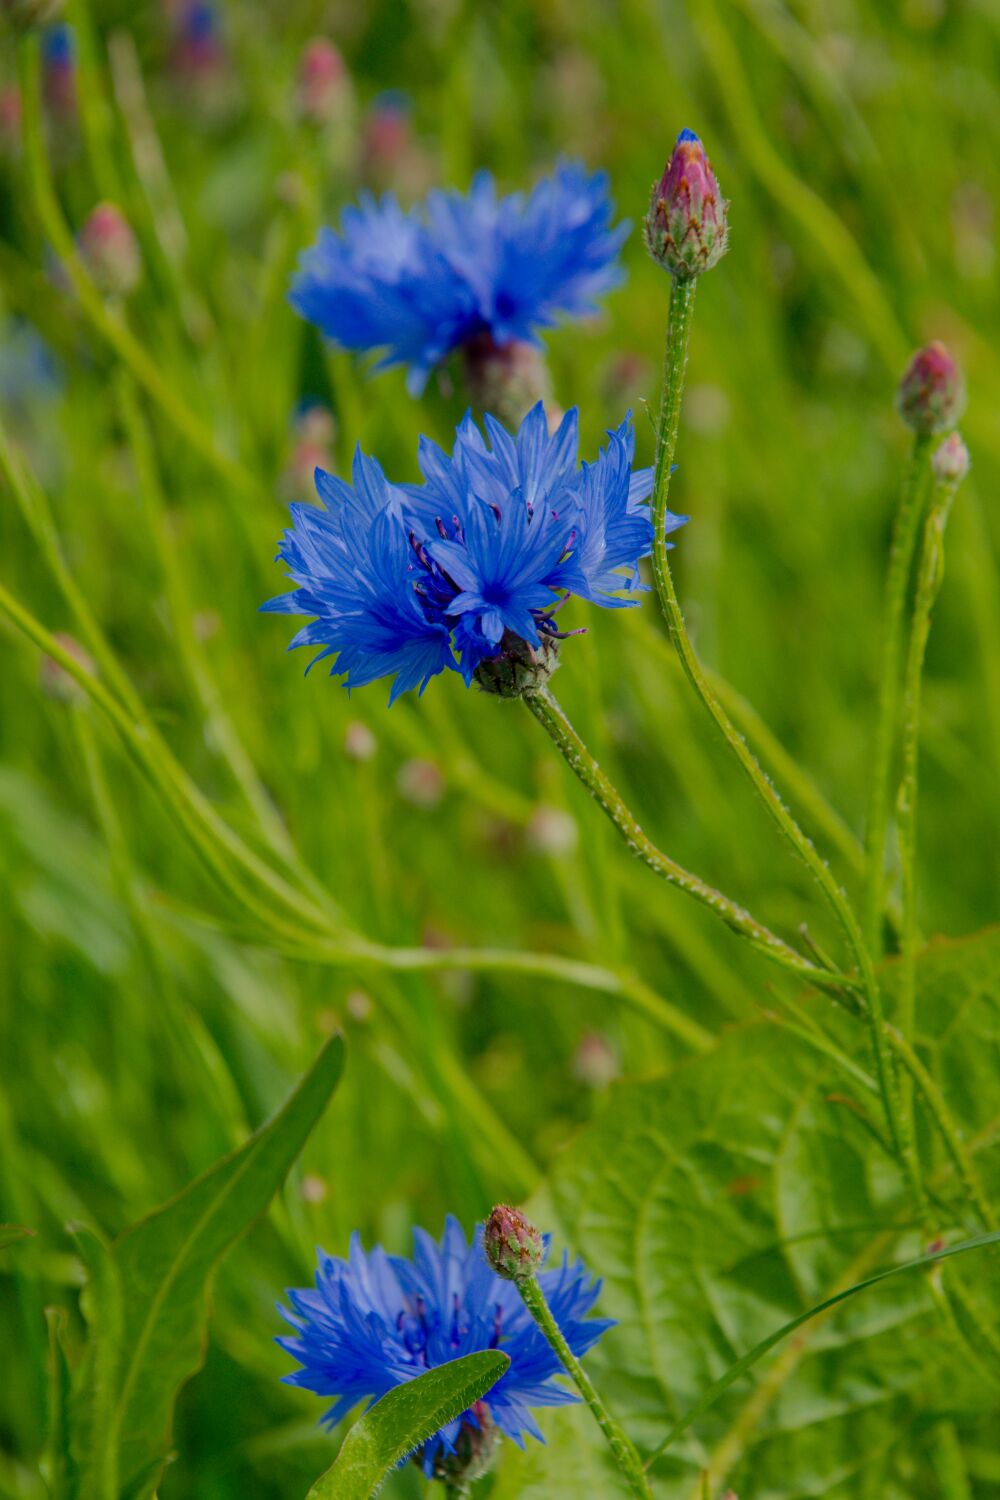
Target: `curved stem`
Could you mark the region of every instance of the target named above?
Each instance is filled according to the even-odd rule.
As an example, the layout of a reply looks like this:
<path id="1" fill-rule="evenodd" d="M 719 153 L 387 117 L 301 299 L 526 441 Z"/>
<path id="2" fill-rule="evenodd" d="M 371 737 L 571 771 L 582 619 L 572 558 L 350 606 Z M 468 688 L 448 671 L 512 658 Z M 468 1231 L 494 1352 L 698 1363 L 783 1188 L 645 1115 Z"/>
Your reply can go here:
<path id="1" fill-rule="evenodd" d="M 597 1391 L 583 1367 L 569 1347 L 549 1307 L 539 1282 L 534 1276 L 514 1282 L 525 1305 L 584 1399 L 605 1437 L 617 1463 L 632 1493 L 646 1500 L 652 1500 L 652 1491 L 637 1450 L 624 1432 L 605 1407 Z"/>
<path id="2" fill-rule="evenodd" d="M 694 280 L 674 278 L 672 282 L 658 433 L 658 447 L 652 501 L 654 533 L 653 568 L 656 586 L 670 636 L 688 679 L 785 839 L 814 877 L 844 933 L 856 962 L 867 1000 L 867 1012 L 879 1086 L 893 1144 L 918 1200 L 921 1193 L 915 1158 L 899 1096 L 897 1073 L 885 1039 L 882 1001 L 871 958 L 858 921 L 845 894 L 830 869 L 784 803 L 714 693 L 690 641 L 670 570 L 665 524 L 672 466 L 676 445 L 694 299 Z"/>
<path id="3" fill-rule="evenodd" d="M 683 890 L 714 912 L 726 925 L 780 965 L 817 985 L 855 988 L 857 984 L 846 976 L 816 966 L 728 897 L 666 855 L 645 834 L 627 804 L 602 770 L 549 690 L 524 696 L 525 703 L 549 735 L 573 771 L 619 831 L 631 850 L 662 878 Z"/>
<path id="4" fill-rule="evenodd" d="M 881 925 L 885 894 L 885 851 L 889 814 L 889 789 L 900 696 L 899 673 L 906 593 L 929 479 L 928 437 L 917 435 L 905 474 L 893 529 L 887 573 L 882 633 L 879 695 L 865 839 L 867 865 L 864 908 L 864 928 L 870 951 L 877 957 L 881 950 Z"/>

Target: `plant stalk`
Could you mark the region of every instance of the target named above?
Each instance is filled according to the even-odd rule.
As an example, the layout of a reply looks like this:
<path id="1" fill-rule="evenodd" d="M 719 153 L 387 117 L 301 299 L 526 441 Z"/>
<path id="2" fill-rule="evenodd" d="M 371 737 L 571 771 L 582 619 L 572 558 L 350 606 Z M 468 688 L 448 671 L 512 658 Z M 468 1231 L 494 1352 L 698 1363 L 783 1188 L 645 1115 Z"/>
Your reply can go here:
<path id="1" fill-rule="evenodd" d="M 618 1466 L 633 1494 L 645 1500 L 652 1500 L 652 1491 L 638 1452 L 629 1438 L 607 1410 L 583 1366 L 570 1349 L 550 1309 L 538 1280 L 533 1276 L 515 1281 L 525 1305 L 582 1396 L 606 1439 Z"/>

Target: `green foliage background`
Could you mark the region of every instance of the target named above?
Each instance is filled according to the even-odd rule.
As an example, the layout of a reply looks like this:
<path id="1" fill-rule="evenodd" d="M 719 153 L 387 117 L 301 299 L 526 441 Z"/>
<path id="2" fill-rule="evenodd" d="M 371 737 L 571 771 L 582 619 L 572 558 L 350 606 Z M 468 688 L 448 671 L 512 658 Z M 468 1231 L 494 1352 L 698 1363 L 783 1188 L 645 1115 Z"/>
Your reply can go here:
<path id="1" fill-rule="evenodd" d="M 63 376 L 58 394 L 0 383 L 0 414 L 47 493 L 64 564 L 158 731 L 216 811 L 275 868 L 308 869 L 336 904 L 325 958 L 275 934 L 217 888 L 100 713 L 41 693 L 38 652 L 6 627 L 0 643 L 0 1216 L 39 1231 L 0 1253 L 0 1495 L 35 1500 L 44 1423 L 45 1306 L 74 1308 L 82 1271 L 66 1222 L 84 1219 L 110 1236 L 182 1187 L 270 1112 L 336 1024 L 349 1038 L 346 1076 L 288 1189 L 219 1276 L 206 1367 L 183 1393 L 163 1500 L 301 1497 L 334 1455 L 313 1399 L 281 1386 L 275 1299 L 310 1275 L 314 1244 L 342 1253 L 352 1229 L 404 1251 L 413 1222 L 435 1229 L 449 1209 L 471 1226 L 497 1198 L 529 1198 L 608 1281 L 606 1304 L 623 1322 L 595 1363 L 608 1399 L 647 1444 L 743 1348 L 834 1286 L 878 1233 L 883 1262 L 919 1247 L 899 1217 L 898 1187 L 857 1117 L 826 1102 L 843 1084 L 773 1020 L 775 975 L 726 932 L 630 859 L 523 712 L 442 681 L 387 713 L 379 686 L 352 697 L 284 651 L 286 626 L 255 611 L 281 584 L 271 556 L 284 519 L 293 407 L 306 394 L 335 406 L 341 465 L 359 440 L 397 478 L 414 478 L 417 434 L 446 437 L 464 403 L 444 388 L 413 404 L 397 371 L 370 380 L 346 359 L 329 357 L 284 302 L 294 256 L 357 187 L 351 131 L 320 139 L 294 117 L 294 75 L 304 40 L 323 31 L 345 52 L 360 114 L 382 89 L 405 88 L 429 176 L 464 187 L 478 164 L 519 187 L 564 153 L 609 168 L 620 211 L 636 223 L 678 128 L 699 130 L 731 202 L 732 251 L 700 290 L 673 506 L 692 515 L 673 558 L 697 649 L 753 706 L 811 781 L 796 804 L 853 893 L 870 758 L 881 581 L 906 437 L 891 408 L 895 381 L 915 343 L 943 336 L 966 368 L 972 474 L 957 500 L 928 662 L 920 824 L 921 918 L 927 937 L 969 935 L 995 920 L 1000 872 L 1000 600 L 996 566 L 1000 383 L 995 235 L 1000 27 L 988 3 L 739 0 L 240 6 L 223 12 L 231 72 L 220 108 L 197 108 L 171 84 L 159 7 L 77 1 L 68 12 L 99 63 L 81 82 L 85 124 L 49 132 L 55 189 L 73 231 L 100 197 L 117 198 L 139 231 L 146 271 L 126 317 L 168 397 L 145 388 L 53 270 L 21 151 L 0 158 L 0 372 L 14 370 L 26 322 L 49 342 Z M 1000 1495 L 988 1345 L 977 1366 L 923 1286 L 896 1283 L 819 1333 L 823 1352 L 790 1369 L 714 1475 L 749 1496 Z M 566 643 L 557 687 L 568 710 L 653 837 L 783 932 L 807 918 L 819 942 L 836 943 L 824 913 L 685 691 L 652 600 L 634 612 L 589 612 L 587 636 Z M 594 324 L 559 328 L 548 341 L 558 400 L 580 406 L 585 451 L 633 405 L 642 460 L 649 460 L 667 288 L 634 231 L 624 251 L 629 277 Z M 921 997 L 921 1042 L 997 1184 L 996 939 L 935 949 Z M 577 1413 L 557 1421 L 554 1445 L 501 1468 L 496 1495 L 592 1493 L 603 1459 Z M 0 580 L 51 630 L 82 631 L 6 486 L 0 489 Z M 122 30 L 134 36 L 166 172 L 137 171 L 105 58 L 122 58 Z M 650 1225 L 600 1177 L 647 1128 L 672 1161 Z M 663 1494 L 687 1495 L 750 1391 L 661 1469 Z M 454 946 L 530 952 L 518 969 L 408 970 Z M 580 1077 L 579 1043 L 599 1033 L 624 1078 L 607 1097 Z M 568 813 L 580 839 L 572 856 L 540 849 L 538 808 Z M 643 1015 L 650 991 L 705 1030 L 709 1051 L 694 1061 L 691 1027 L 666 1030 Z M 415 759 L 440 772 L 440 800 L 421 808 L 405 793 Z M 988 1330 L 986 1260 L 956 1272 Z M 347 724 L 366 723 L 378 746 L 369 762 L 344 754 Z M 193 416 L 216 460 L 166 410 L 179 399 Z M 416 1495 L 419 1476 L 404 1470 L 386 1493 Z"/>

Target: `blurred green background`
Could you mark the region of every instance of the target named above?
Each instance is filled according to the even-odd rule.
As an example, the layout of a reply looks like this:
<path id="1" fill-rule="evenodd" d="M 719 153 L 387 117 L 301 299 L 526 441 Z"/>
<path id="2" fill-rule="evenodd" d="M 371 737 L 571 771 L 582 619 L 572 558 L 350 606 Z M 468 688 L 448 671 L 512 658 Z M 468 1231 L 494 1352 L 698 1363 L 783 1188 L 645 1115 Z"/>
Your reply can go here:
<path id="1" fill-rule="evenodd" d="M 686 1053 L 687 1042 L 642 1017 L 647 988 L 712 1033 L 768 1004 L 773 974 L 708 917 L 631 861 L 525 713 L 441 679 L 388 713 L 380 685 L 352 696 L 285 650 L 287 625 L 255 611 L 282 583 L 272 557 L 289 498 L 307 498 L 311 463 L 342 469 L 358 440 L 398 479 L 415 479 L 418 433 L 446 438 L 464 403 L 445 378 L 416 405 L 397 371 L 371 378 L 348 357 L 330 355 L 284 300 L 295 256 L 363 183 L 410 197 L 488 165 L 507 189 L 528 184 L 562 154 L 608 169 L 619 212 L 637 224 L 678 129 L 699 131 L 731 203 L 732 251 L 700 290 L 672 506 L 691 515 L 673 558 L 697 648 L 763 720 L 740 719 L 854 893 L 874 715 L 881 582 L 907 435 L 893 412 L 893 388 L 914 345 L 941 336 L 966 368 L 972 473 L 957 502 L 927 667 L 920 824 L 921 919 L 926 933 L 966 934 L 995 920 L 1000 872 L 1000 600 L 996 568 L 1000 382 L 996 245 L 1000 20 L 992 3 L 579 0 L 218 6 L 208 49 L 186 51 L 177 7 L 69 3 L 76 48 L 71 97 L 48 69 L 45 134 L 56 195 L 74 234 L 100 199 L 118 202 L 140 239 L 143 279 L 124 305 L 82 306 L 42 224 L 14 104 L 15 46 L 0 51 L 0 416 L 45 494 L 28 517 L 0 485 L 0 580 L 51 630 L 83 635 L 69 597 L 77 589 L 153 723 L 191 778 L 252 851 L 333 896 L 332 924 L 381 946 L 440 955 L 453 946 L 524 950 L 523 971 L 397 972 L 385 951 L 288 954 L 210 879 L 111 729 L 6 626 L 0 644 L 0 1058 L 0 1216 L 38 1229 L 34 1242 L 0 1254 L 0 1496 L 43 1495 L 30 1469 L 43 1435 L 43 1307 L 71 1301 L 81 1275 L 64 1224 L 83 1218 L 112 1233 L 179 1188 L 270 1111 L 334 1025 L 346 1029 L 351 1058 L 344 1084 L 281 1203 L 226 1263 L 218 1282 L 206 1370 L 184 1392 L 164 1499 L 299 1496 L 334 1450 L 315 1425 L 319 1403 L 277 1383 L 290 1362 L 272 1344 L 281 1289 L 309 1278 L 315 1243 L 342 1254 L 352 1228 L 403 1251 L 414 1221 L 435 1231 L 449 1209 L 471 1226 L 497 1198 L 526 1198 L 617 1076 L 647 1076 Z M 588 613 L 588 634 L 565 644 L 557 691 L 571 715 L 657 842 L 785 932 L 802 920 L 831 943 L 826 916 L 685 691 L 652 600 L 635 611 Z M 633 231 L 624 253 L 629 278 L 593 323 L 557 329 L 548 345 L 558 401 L 580 406 L 585 457 L 630 406 L 648 463 L 668 284 Z M 340 48 L 347 70 L 327 124 L 304 119 L 297 69 L 305 42 L 320 34 Z M 417 1494 L 417 1475 L 394 1478 L 393 1494 Z M 782 751 L 805 768 L 789 786 Z"/>

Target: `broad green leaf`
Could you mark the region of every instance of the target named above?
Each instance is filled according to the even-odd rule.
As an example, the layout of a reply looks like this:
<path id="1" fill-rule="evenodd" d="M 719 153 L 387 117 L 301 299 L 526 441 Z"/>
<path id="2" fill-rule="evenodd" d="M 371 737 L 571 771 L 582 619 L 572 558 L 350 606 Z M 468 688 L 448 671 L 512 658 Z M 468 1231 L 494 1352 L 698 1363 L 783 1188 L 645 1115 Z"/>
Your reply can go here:
<path id="1" fill-rule="evenodd" d="M 444 1425 L 462 1413 L 491 1388 L 509 1367 L 510 1359 L 499 1350 L 477 1352 L 435 1368 L 388 1393 L 354 1424 L 344 1441 L 336 1462 L 311 1489 L 306 1500 L 364 1500 L 377 1494 L 389 1473 L 409 1454 Z"/>
<path id="2" fill-rule="evenodd" d="M 71 1446 L 75 1475 L 75 1500 L 114 1500 L 118 1493 L 118 1455 L 115 1443 L 101 1441 L 101 1435 L 114 1432 L 114 1409 L 120 1386 L 120 1371 L 123 1357 L 122 1334 L 123 1311 L 121 1282 L 117 1262 L 100 1237 L 83 1227 L 76 1231 L 75 1239 L 89 1276 L 80 1300 L 87 1327 L 87 1340 L 81 1365 L 74 1383 L 70 1420 Z"/>
<path id="3" fill-rule="evenodd" d="M 712 1052 L 679 1066 L 664 1078 L 615 1088 L 602 1115 L 561 1158 L 533 1214 L 605 1279 L 599 1311 L 620 1320 L 587 1361 L 608 1404 L 647 1454 L 747 1352 L 821 1303 L 926 1250 L 899 1176 L 858 1111 L 879 1112 L 857 1076 L 872 1070 L 864 1029 L 815 998 L 805 1003 L 852 1057 L 852 1073 L 784 1027 L 767 1021 L 726 1032 Z M 945 1410 L 974 1449 L 989 1449 L 998 1392 L 981 1368 L 1000 1323 L 996 1247 L 985 1246 L 931 1271 L 883 1279 L 804 1324 L 725 1388 L 653 1469 L 657 1500 L 698 1500 L 701 1471 L 710 1470 L 713 1495 L 727 1487 L 771 1500 L 856 1500 L 878 1478 L 873 1495 L 933 1493 L 932 1451 L 907 1438 Z M 917 1041 L 922 1060 L 945 1091 L 991 1201 L 1000 1200 L 1000 932 L 931 946 L 920 962 Z M 540 1420 L 550 1444 L 522 1455 L 505 1446 L 494 1500 L 528 1496 L 555 1500 L 577 1494 L 581 1441 L 599 1453 L 600 1435 L 558 1413 Z M 936 1206 L 933 1231 L 950 1247 L 975 1236 L 979 1225 L 963 1203 L 948 1156 L 922 1119 L 918 1143 Z M 932 1295 L 928 1277 L 940 1278 L 945 1301 L 958 1299 L 979 1336 L 978 1354 Z M 885 985 L 890 1012 L 894 971 L 888 966 Z"/>
<path id="4" fill-rule="evenodd" d="M 5 1223 L 0 1225 L 0 1251 L 21 1240 L 35 1235 L 36 1231 L 25 1226 L 14 1224 Z"/>
<path id="5" fill-rule="evenodd" d="M 73 1413 L 83 1421 L 87 1400 L 100 1402 L 108 1420 L 73 1430 L 73 1446 L 82 1476 L 78 1500 L 115 1500 L 118 1494 L 137 1500 L 154 1492 L 169 1446 L 174 1403 L 179 1388 L 201 1365 L 205 1345 L 211 1277 L 220 1258 L 266 1208 L 315 1126 L 340 1078 L 343 1062 L 342 1039 L 333 1037 L 282 1110 L 240 1149 L 205 1173 L 170 1202 L 124 1232 L 104 1258 L 88 1247 L 92 1276 L 84 1306 L 93 1334 L 83 1368 L 83 1381 L 101 1391 L 79 1391 Z M 112 1398 L 107 1400 L 106 1382 L 114 1384 Z"/>

